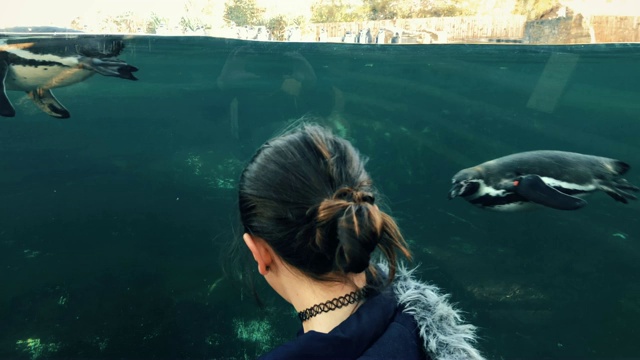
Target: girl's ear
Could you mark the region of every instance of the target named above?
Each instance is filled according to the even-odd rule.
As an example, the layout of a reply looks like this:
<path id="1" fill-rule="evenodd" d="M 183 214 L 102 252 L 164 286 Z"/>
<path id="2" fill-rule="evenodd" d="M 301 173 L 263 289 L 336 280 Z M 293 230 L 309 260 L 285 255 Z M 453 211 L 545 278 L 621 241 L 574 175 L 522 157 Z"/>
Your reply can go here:
<path id="1" fill-rule="evenodd" d="M 245 243 L 251 252 L 255 261 L 257 262 L 258 266 L 258 270 L 260 274 L 264 276 L 268 273 L 268 269 L 274 259 L 271 253 L 272 249 L 268 245 L 265 240 L 257 236 L 250 235 L 249 233 L 244 233 L 243 238 Z"/>

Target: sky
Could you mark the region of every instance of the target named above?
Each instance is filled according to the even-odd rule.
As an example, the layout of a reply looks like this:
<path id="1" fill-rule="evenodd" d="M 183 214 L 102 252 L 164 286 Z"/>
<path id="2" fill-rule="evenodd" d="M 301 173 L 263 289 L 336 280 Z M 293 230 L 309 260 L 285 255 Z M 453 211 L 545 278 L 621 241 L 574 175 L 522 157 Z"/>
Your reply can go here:
<path id="1" fill-rule="evenodd" d="M 208 0 L 13 0 L 10 10 L 5 9 L 0 12 L 0 28 L 15 26 L 68 26 L 74 18 L 79 17 L 90 19 L 108 15 L 118 15 L 129 11 L 143 17 L 153 12 L 162 17 L 171 18 L 183 14 L 185 2 L 200 3 L 204 4 Z M 267 8 L 267 15 L 283 13 L 288 14 L 300 14 L 309 13 L 310 6 L 313 0 L 256 0 L 258 6 Z M 7 3 L 12 0 L 1 0 Z M 213 0 L 223 2 L 226 0 Z"/>
<path id="2" fill-rule="evenodd" d="M 74 18 L 81 17 L 89 19 L 103 15 L 117 15 L 130 11 L 140 15 L 150 14 L 152 10 L 159 14 L 170 14 L 183 11 L 183 1 L 167 0 L 69 0 L 20 0 L 13 2 L 9 11 L 4 10 L 0 12 L 0 28 L 14 26 L 41 26 L 45 25 L 68 26 Z"/>
<path id="3" fill-rule="evenodd" d="M 117 15 L 130 11 L 142 17 L 154 12 L 161 17 L 180 17 L 184 11 L 184 2 L 189 1 L 196 3 L 206 3 L 207 0 L 1 0 L 5 2 L 12 1 L 11 7 L 0 12 L 0 28 L 15 26 L 68 26 L 74 18 L 81 17 L 88 21 L 109 15 Z M 565 0 L 566 4 L 585 14 L 622 15 L 640 16 L 640 0 Z M 267 17 L 282 13 L 290 15 L 308 14 L 312 0 L 256 0 L 259 6 L 267 8 Z M 223 2 L 224 0 L 212 0 Z"/>
<path id="4" fill-rule="evenodd" d="M 640 0 L 565 0 L 564 3 L 575 10 L 585 14 L 603 15 L 626 16 L 640 16 Z"/>

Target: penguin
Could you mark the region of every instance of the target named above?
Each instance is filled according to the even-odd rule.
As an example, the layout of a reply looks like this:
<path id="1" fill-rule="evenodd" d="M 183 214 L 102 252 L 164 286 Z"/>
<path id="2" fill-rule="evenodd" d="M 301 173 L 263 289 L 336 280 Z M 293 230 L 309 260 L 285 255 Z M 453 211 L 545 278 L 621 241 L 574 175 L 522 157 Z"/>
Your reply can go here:
<path id="1" fill-rule="evenodd" d="M 452 177 L 452 186 L 449 192 L 449 198 L 462 197 L 469 202 L 482 208 L 504 211 L 517 211 L 541 206 L 561 210 L 577 210 L 588 204 L 581 196 L 600 190 L 611 196 L 614 200 L 627 204 L 629 199 L 638 200 L 631 192 L 639 192 L 640 189 L 621 178 L 630 168 L 628 164 L 620 160 L 571 152 L 543 150 L 511 154 L 460 171 Z"/>
<path id="2" fill-rule="evenodd" d="M 137 80 L 133 73 L 139 69 L 117 58 L 124 48 L 122 37 L 85 34 L 71 30 L 58 28 L 43 28 L 38 31 L 31 29 L 14 28 L 0 30 L 0 116 L 11 117 L 17 115 L 6 93 L 7 90 L 25 91 L 37 106 L 45 113 L 56 118 L 70 118 L 70 113 L 54 96 L 50 89 L 71 85 L 83 81 L 97 73 L 106 76 L 110 76 L 130 80 Z M 47 34 L 33 34 L 37 32 Z"/>

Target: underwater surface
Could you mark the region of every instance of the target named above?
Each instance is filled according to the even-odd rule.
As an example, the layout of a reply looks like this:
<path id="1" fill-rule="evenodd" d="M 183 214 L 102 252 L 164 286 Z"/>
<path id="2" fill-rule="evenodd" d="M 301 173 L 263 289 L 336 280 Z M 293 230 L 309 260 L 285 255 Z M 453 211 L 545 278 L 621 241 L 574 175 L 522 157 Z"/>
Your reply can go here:
<path id="1" fill-rule="evenodd" d="M 267 43 L 195 37 L 128 37 L 119 59 L 137 68 L 137 82 L 99 75 L 53 91 L 72 117 L 58 120 L 39 110 L 23 91 L 6 91 L 17 114 L 0 120 L 0 358 L 173 358 L 252 359 L 294 336 L 299 324 L 292 309 L 257 278 L 256 286 L 265 307 L 258 307 L 251 290 L 222 270 L 230 258 L 229 243 L 240 241 L 235 188 L 239 173 L 258 146 L 306 114 L 351 140 L 370 160 L 367 167 L 385 199 L 385 206 L 397 219 L 413 251 L 420 276 L 442 288 L 480 331 L 479 347 L 488 358 L 632 358 L 640 354 L 640 202 L 622 204 L 599 192 L 587 198 L 589 205 L 577 211 L 541 210 L 508 213 L 479 209 L 461 199 L 447 200 L 452 176 L 459 170 L 511 153 L 541 149 L 565 150 L 616 158 L 632 165 L 625 179 L 640 184 L 640 45 L 624 44 L 557 46 L 497 45 L 406 45 L 388 46 L 317 43 Z"/>

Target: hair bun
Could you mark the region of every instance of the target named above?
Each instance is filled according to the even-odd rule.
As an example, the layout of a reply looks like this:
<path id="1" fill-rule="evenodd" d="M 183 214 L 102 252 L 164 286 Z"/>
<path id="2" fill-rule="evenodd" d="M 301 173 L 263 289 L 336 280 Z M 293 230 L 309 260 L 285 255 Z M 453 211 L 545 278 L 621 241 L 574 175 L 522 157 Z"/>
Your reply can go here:
<path id="1" fill-rule="evenodd" d="M 358 204 L 363 202 L 373 205 L 375 201 L 375 197 L 372 193 L 356 190 L 350 187 L 343 187 L 336 191 L 333 196 L 333 199 L 339 199 Z"/>
<path id="2" fill-rule="evenodd" d="M 331 199 L 325 199 L 314 212 L 316 217 L 315 245 L 318 250 L 333 259 L 333 269 L 348 273 L 358 273 L 364 271 L 369 266 L 370 256 L 380 241 L 383 231 L 383 219 L 381 213 L 377 207 L 373 205 L 374 197 L 371 193 L 362 191 L 355 191 L 351 188 L 345 187 L 335 192 Z"/>
<path id="3" fill-rule="evenodd" d="M 371 253 L 373 252 L 380 241 L 382 234 L 383 223 L 380 211 L 362 197 L 355 198 L 355 203 L 347 207 L 337 222 L 337 235 L 339 243 L 335 255 L 335 262 L 338 268 L 347 273 L 358 273 L 364 271 L 369 265 Z"/>

